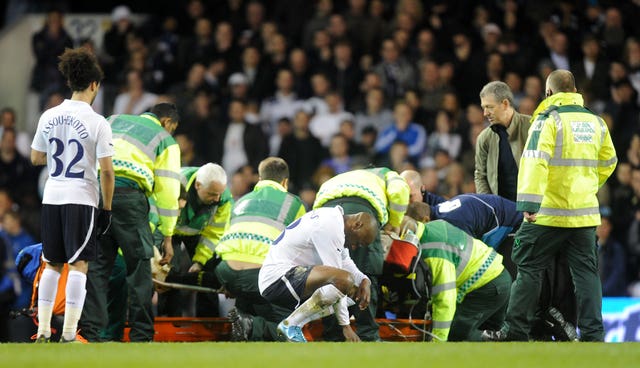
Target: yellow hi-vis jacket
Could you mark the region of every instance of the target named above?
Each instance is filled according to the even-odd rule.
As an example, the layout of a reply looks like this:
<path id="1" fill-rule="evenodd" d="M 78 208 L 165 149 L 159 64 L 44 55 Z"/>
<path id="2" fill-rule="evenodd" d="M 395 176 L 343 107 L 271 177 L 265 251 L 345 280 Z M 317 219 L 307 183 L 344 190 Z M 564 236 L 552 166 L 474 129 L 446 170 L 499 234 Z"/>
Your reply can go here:
<path id="1" fill-rule="evenodd" d="M 481 241 L 473 238 L 462 230 L 443 220 L 435 220 L 425 224 L 418 221 L 416 235 L 419 240 L 420 256 L 424 262 L 428 264 L 432 274 L 432 333 L 442 341 L 447 341 L 458 304 L 462 302 L 467 294 L 484 286 L 500 275 L 503 271 L 502 256 Z"/>
<path id="2" fill-rule="evenodd" d="M 607 127 L 603 119 L 584 107 L 583 98 L 579 93 L 557 93 L 544 100 L 541 104 L 548 107 L 534 118 L 520 163 L 518 179 L 517 210 L 538 214 L 536 224 L 545 226 L 564 227 L 584 227 L 600 225 L 599 204 L 596 195 L 599 187 L 603 185 L 614 170 L 617 162 L 616 153 Z"/>
<path id="3" fill-rule="evenodd" d="M 409 202 L 410 189 L 405 180 L 394 171 L 387 168 L 378 168 L 354 170 L 337 175 L 322 184 L 317 194 L 313 208 L 319 208 L 325 203 L 331 200 L 344 197 L 357 197 L 367 200 L 376 211 L 381 225 L 389 224 L 395 227 L 399 227 Z"/>
<path id="4" fill-rule="evenodd" d="M 199 236 L 192 259 L 193 262 L 197 262 L 203 265 L 212 257 L 219 242 L 229 225 L 233 203 L 233 199 L 228 187 L 224 190 L 219 201 L 213 204 L 207 205 L 202 204 L 195 189 L 196 174 L 199 167 L 183 167 L 181 171 L 181 184 L 184 190 L 186 199 L 185 207 L 181 208 L 175 230 L 175 236 Z"/>
<path id="5" fill-rule="evenodd" d="M 231 224 L 220 241 L 215 251 L 225 262 L 230 260 L 262 264 L 271 246 L 272 241 L 278 237 L 285 227 L 304 215 L 306 211 L 303 202 L 299 197 L 288 192 L 281 184 L 271 180 L 260 180 L 255 186 L 253 191 L 243 196 L 234 204 L 231 215 Z"/>
<path id="6" fill-rule="evenodd" d="M 136 187 L 142 189 L 149 198 L 152 194 L 155 199 L 160 220 L 159 230 L 165 236 L 172 236 L 179 212 L 178 207 L 178 200 L 180 193 L 180 150 L 174 138 L 162 127 L 160 122 L 153 113 L 145 113 L 139 116 L 122 114 L 109 117 L 113 135 L 114 150 L 113 163 L 116 179 L 116 186 L 121 185 Z"/>

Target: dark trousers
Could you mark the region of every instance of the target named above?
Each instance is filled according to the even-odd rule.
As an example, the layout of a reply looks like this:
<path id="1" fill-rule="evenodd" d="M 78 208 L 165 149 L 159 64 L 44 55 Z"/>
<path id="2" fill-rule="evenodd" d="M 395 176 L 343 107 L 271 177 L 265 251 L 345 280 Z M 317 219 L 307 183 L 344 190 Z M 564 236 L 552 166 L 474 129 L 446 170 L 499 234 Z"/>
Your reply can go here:
<path id="1" fill-rule="evenodd" d="M 158 316 L 175 317 L 190 316 L 194 316 L 195 310 L 193 307 L 192 299 L 193 291 L 170 289 L 158 294 L 158 299 L 157 312 Z M 172 239 L 173 245 L 174 255 L 171 261 L 171 274 L 186 274 L 192 263 L 186 251 L 182 246 L 179 239 L 175 235 Z M 159 230 L 154 231 L 154 243 L 157 248 L 162 251 L 163 237 Z"/>
<path id="2" fill-rule="evenodd" d="M 358 336 L 364 341 L 376 341 L 380 340 L 379 333 L 379 326 L 375 321 L 378 305 L 379 294 L 378 285 L 378 277 L 382 275 L 384 257 L 379 232 L 374 242 L 366 247 L 359 248 L 350 254 L 357 268 L 370 278 L 371 282 L 371 300 L 368 308 L 361 311 L 357 305 L 350 307 L 349 311 L 355 318 L 355 325 Z M 370 214 L 377 219 L 378 215 L 374 208 L 370 205 L 368 201 L 358 197 L 343 197 L 326 202 L 322 207 L 334 207 L 339 204 L 343 209 L 345 214 L 354 214 L 360 212 L 365 212 Z M 344 341 L 342 330 L 333 316 L 329 316 L 323 320 L 324 327 L 323 338 L 328 341 Z"/>
<path id="3" fill-rule="evenodd" d="M 107 299 L 108 321 L 107 327 L 100 331 L 100 339 L 103 341 L 122 341 L 124 333 L 125 324 L 127 319 L 128 293 L 127 281 L 126 277 L 127 273 L 124 259 L 121 255 L 117 255 L 113 265 L 112 272 L 109 278 L 108 285 Z"/>
<path id="4" fill-rule="evenodd" d="M 107 300 L 108 282 L 112 271 L 118 248 L 121 248 L 126 267 L 126 279 L 128 287 L 128 323 L 131 328 L 129 337 L 132 342 L 152 341 L 154 334 L 154 319 L 151 300 L 153 293 L 153 286 L 151 278 L 150 258 L 154 255 L 152 250 L 153 242 L 148 217 L 149 207 L 147 198 L 141 191 L 116 188 L 112 205 L 112 224 L 110 230 L 99 241 L 99 251 L 98 260 L 90 263 L 87 278 L 87 294 L 80 324 L 83 335 L 90 341 L 100 341 L 100 333 L 107 325 L 108 321 Z"/>
<path id="5" fill-rule="evenodd" d="M 485 329 L 494 330 L 500 328 L 504 322 L 508 304 L 512 279 L 508 271 L 505 268 L 499 276 L 483 286 L 467 294 L 462 302 L 456 306 L 456 311 L 453 319 L 448 338 L 449 341 L 481 341 L 481 332 Z"/>
<path id="6" fill-rule="evenodd" d="M 513 247 L 514 237 L 508 235 L 498 247 L 496 251 L 503 256 L 503 265 L 507 270 L 512 278 L 515 279 L 517 272 L 517 267 L 513 261 L 511 256 Z"/>
<path id="7" fill-rule="evenodd" d="M 158 315 L 174 317 L 175 316 L 219 317 L 219 305 L 218 294 L 212 293 L 196 293 L 192 291 L 180 290 L 169 290 L 158 295 Z M 214 258 L 210 259 L 204 266 L 200 274 L 187 272 L 191 266 L 196 245 L 200 239 L 200 235 L 190 236 L 185 236 L 173 235 L 174 256 L 171 262 L 171 277 L 181 276 L 180 280 L 173 279 L 171 282 L 183 283 L 188 279 L 195 281 L 188 284 L 216 288 L 220 285 L 203 284 L 210 278 L 201 274 L 213 275 L 213 271 L 218 261 Z M 154 234 L 154 239 L 156 244 L 161 244 L 163 237 L 157 230 Z M 186 300 L 192 300 L 195 295 L 195 310 L 192 303 L 187 303 Z"/>
<path id="8" fill-rule="evenodd" d="M 547 317 L 546 313 L 549 307 L 554 307 L 560 311 L 566 320 L 575 325 L 577 321 L 575 296 L 566 254 L 564 252 L 560 252 L 544 272 L 539 301 L 539 306 L 533 321 L 529 337 L 535 340 L 545 341 L 552 340 L 553 330 L 546 321 Z M 503 265 L 509 272 L 514 281 L 517 275 L 517 267 L 512 258 L 512 250 L 515 237 L 509 236 L 500 245 L 497 250 L 503 257 Z"/>
<path id="9" fill-rule="evenodd" d="M 577 309 L 573 283 L 566 253 L 564 251 L 559 253 L 543 273 L 543 275 L 538 308 L 529 335 L 530 339 L 542 341 L 558 340 L 553 327 L 548 324 L 547 319 L 548 319 L 547 312 L 550 307 L 553 307 L 560 311 L 566 321 L 575 326 L 577 322 Z"/>
<path id="10" fill-rule="evenodd" d="M 253 316 L 253 321 L 249 341 L 279 341 L 277 334 L 277 324 L 288 316 L 291 311 L 285 308 L 270 303 L 260 295 L 258 284 L 258 279 L 259 269 L 235 270 L 231 269 L 224 260 L 215 269 L 216 276 L 220 282 L 232 295 L 236 300 L 235 306 L 240 312 Z"/>
<path id="11" fill-rule="evenodd" d="M 524 223 L 517 233 L 513 249 L 513 260 L 518 266 L 518 275 L 512 287 L 506 322 L 509 340 L 528 340 L 532 321 L 536 311 L 540 294 L 543 271 L 550 266 L 560 252 L 565 251 L 571 273 L 578 307 L 578 327 L 580 328 L 582 341 L 604 341 L 604 331 L 601 312 L 602 301 L 601 284 L 598 274 L 595 227 L 577 228 L 562 228 L 536 225 L 532 223 Z"/>

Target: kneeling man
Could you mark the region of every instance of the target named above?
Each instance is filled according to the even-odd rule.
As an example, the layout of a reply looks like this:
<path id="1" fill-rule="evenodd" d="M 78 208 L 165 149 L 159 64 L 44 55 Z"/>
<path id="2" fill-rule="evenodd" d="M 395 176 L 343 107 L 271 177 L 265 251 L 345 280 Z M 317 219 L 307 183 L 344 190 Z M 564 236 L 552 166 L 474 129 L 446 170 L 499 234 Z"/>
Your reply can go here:
<path id="1" fill-rule="evenodd" d="M 376 219 L 370 214 L 363 212 L 345 216 L 342 207 L 320 208 L 308 213 L 292 223 L 274 241 L 259 273 L 259 287 L 261 295 L 270 302 L 294 310 L 291 314 L 278 325 L 278 331 L 286 340 L 296 342 L 307 342 L 301 330 L 306 323 L 334 313 L 347 341 L 360 341 L 350 326 L 348 304 L 352 299 L 359 303 L 361 309 L 367 308 L 370 298 L 370 281 L 355 265 L 349 254 L 349 249 L 354 250 L 372 243 L 379 231 Z"/>

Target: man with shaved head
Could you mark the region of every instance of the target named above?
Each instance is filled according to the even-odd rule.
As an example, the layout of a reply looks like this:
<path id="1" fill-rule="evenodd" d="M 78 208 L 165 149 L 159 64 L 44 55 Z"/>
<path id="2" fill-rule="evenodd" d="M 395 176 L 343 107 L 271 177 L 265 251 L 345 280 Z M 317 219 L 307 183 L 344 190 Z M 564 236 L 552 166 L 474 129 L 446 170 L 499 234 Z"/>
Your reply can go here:
<path id="1" fill-rule="evenodd" d="M 335 314 L 346 341 L 361 341 L 350 326 L 350 315 L 347 307 L 357 302 L 361 310 L 367 309 L 370 301 L 370 288 L 371 280 L 358 269 L 349 255 L 349 251 L 368 246 L 374 241 L 378 233 L 378 222 L 370 213 L 345 214 L 341 206 L 328 208 L 320 208 L 308 213 L 292 223 L 274 240 L 259 272 L 259 287 L 261 295 L 270 302 L 294 311 L 277 326 L 278 333 L 285 339 L 292 342 L 307 342 L 301 330 L 307 322 Z"/>
<path id="2" fill-rule="evenodd" d="M 576 92 L 575 80 L 571 72 L 566 70 L 555 70 L 546 78 L 546 97 L 534 118 L 520 163 L 518 178 L 517 209 L 523 212 L 525 221 L 516 235 L 512 257 L 518 266 L 518 275 L 513 285 L 505 324 L 500 331 L 485 331 L 485 337 L 490 340 L 529 340 L 531 322 L 530 318 L 537 307 L 542 273 L 551 263 L 558 253 L 566 252 L 572 276 L 578 307 L 578 325 L 582 341 L 603 341 L 604 331 L 601 312 L 602 296 L 598 272 L 595 227 L 600 224 L 599 202 L 596 193 L 615 169 L 617 158 L 606 123 L 598 116 L 584 107 L 583 97 Z"/>

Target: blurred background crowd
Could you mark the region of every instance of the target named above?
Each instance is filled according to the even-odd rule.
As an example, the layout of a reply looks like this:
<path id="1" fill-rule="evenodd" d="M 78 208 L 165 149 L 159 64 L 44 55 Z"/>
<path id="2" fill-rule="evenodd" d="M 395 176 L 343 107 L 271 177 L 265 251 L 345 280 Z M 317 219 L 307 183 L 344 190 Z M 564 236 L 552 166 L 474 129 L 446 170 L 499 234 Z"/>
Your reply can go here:
<path id="1" fill-rule="evenodd" d="M 256 164 L 271 154 L 284 158 L 290 166 L 290 189 L 311 206 L 318 186 L 333 175 L 369 165 L 385 166 L 394 170 L 417 169 L 429 191 L 447 197 L 475 191 L 473 178 L 475 138 L 487 125 L 478 95 L 483 85 L 496 79 L 506 82 L 514 93 L 517 112 L 531 115 L 544 96 L 544 79 L 554 69 L 571 69 L 587 106 L 602 116 L 609 125 L 620 163 L 614 176 L 599 192 L 604 224 L 598 228 L 604 296 L 640 295 L 640 40 L 640 1 L 424 0 L 263 0 L 172 1 L 162 10 L 152 1 L 139 1 L 129 7 L 110 0 L 94 4 L 78 1 L 6 1 L 4 28 L 28 12 L 47 13 L 43 27 L 31 37 L 35 64 L 30 80 L 23 81 L 37 95 L 40 111 L 56 105 L 70 95 L 57 68 L 58 57 L 65 48 L 82 45 L 95 51 L 106 73 L 94 109 L 102 114 L 139 114 L 158 101 L 173 101 L 182 115 L 175 137 L 180 146 L 183 166 L 198 166 L 210 161 L 221 164 L 228 173 L 230 188 L 235 199 L 248 192 L 257 180 Z M 46 178 L 28 162 L 32 132 L 17 125 L 15 106 L 5 106 L 0 112 L 0 252 L 4 272 L 10 274 L 17 251 L 39 240 L 39 189 Z M 73 39 L 64 28 L 64 16 L 71 13 L 109 13 L 111 21 L 99 48 L 91 39 Z M 17 309 L 28 305 L 31 287 L 13 279 L 19 297 L 7 304 L 0 293 L 2 308 Z"/>

